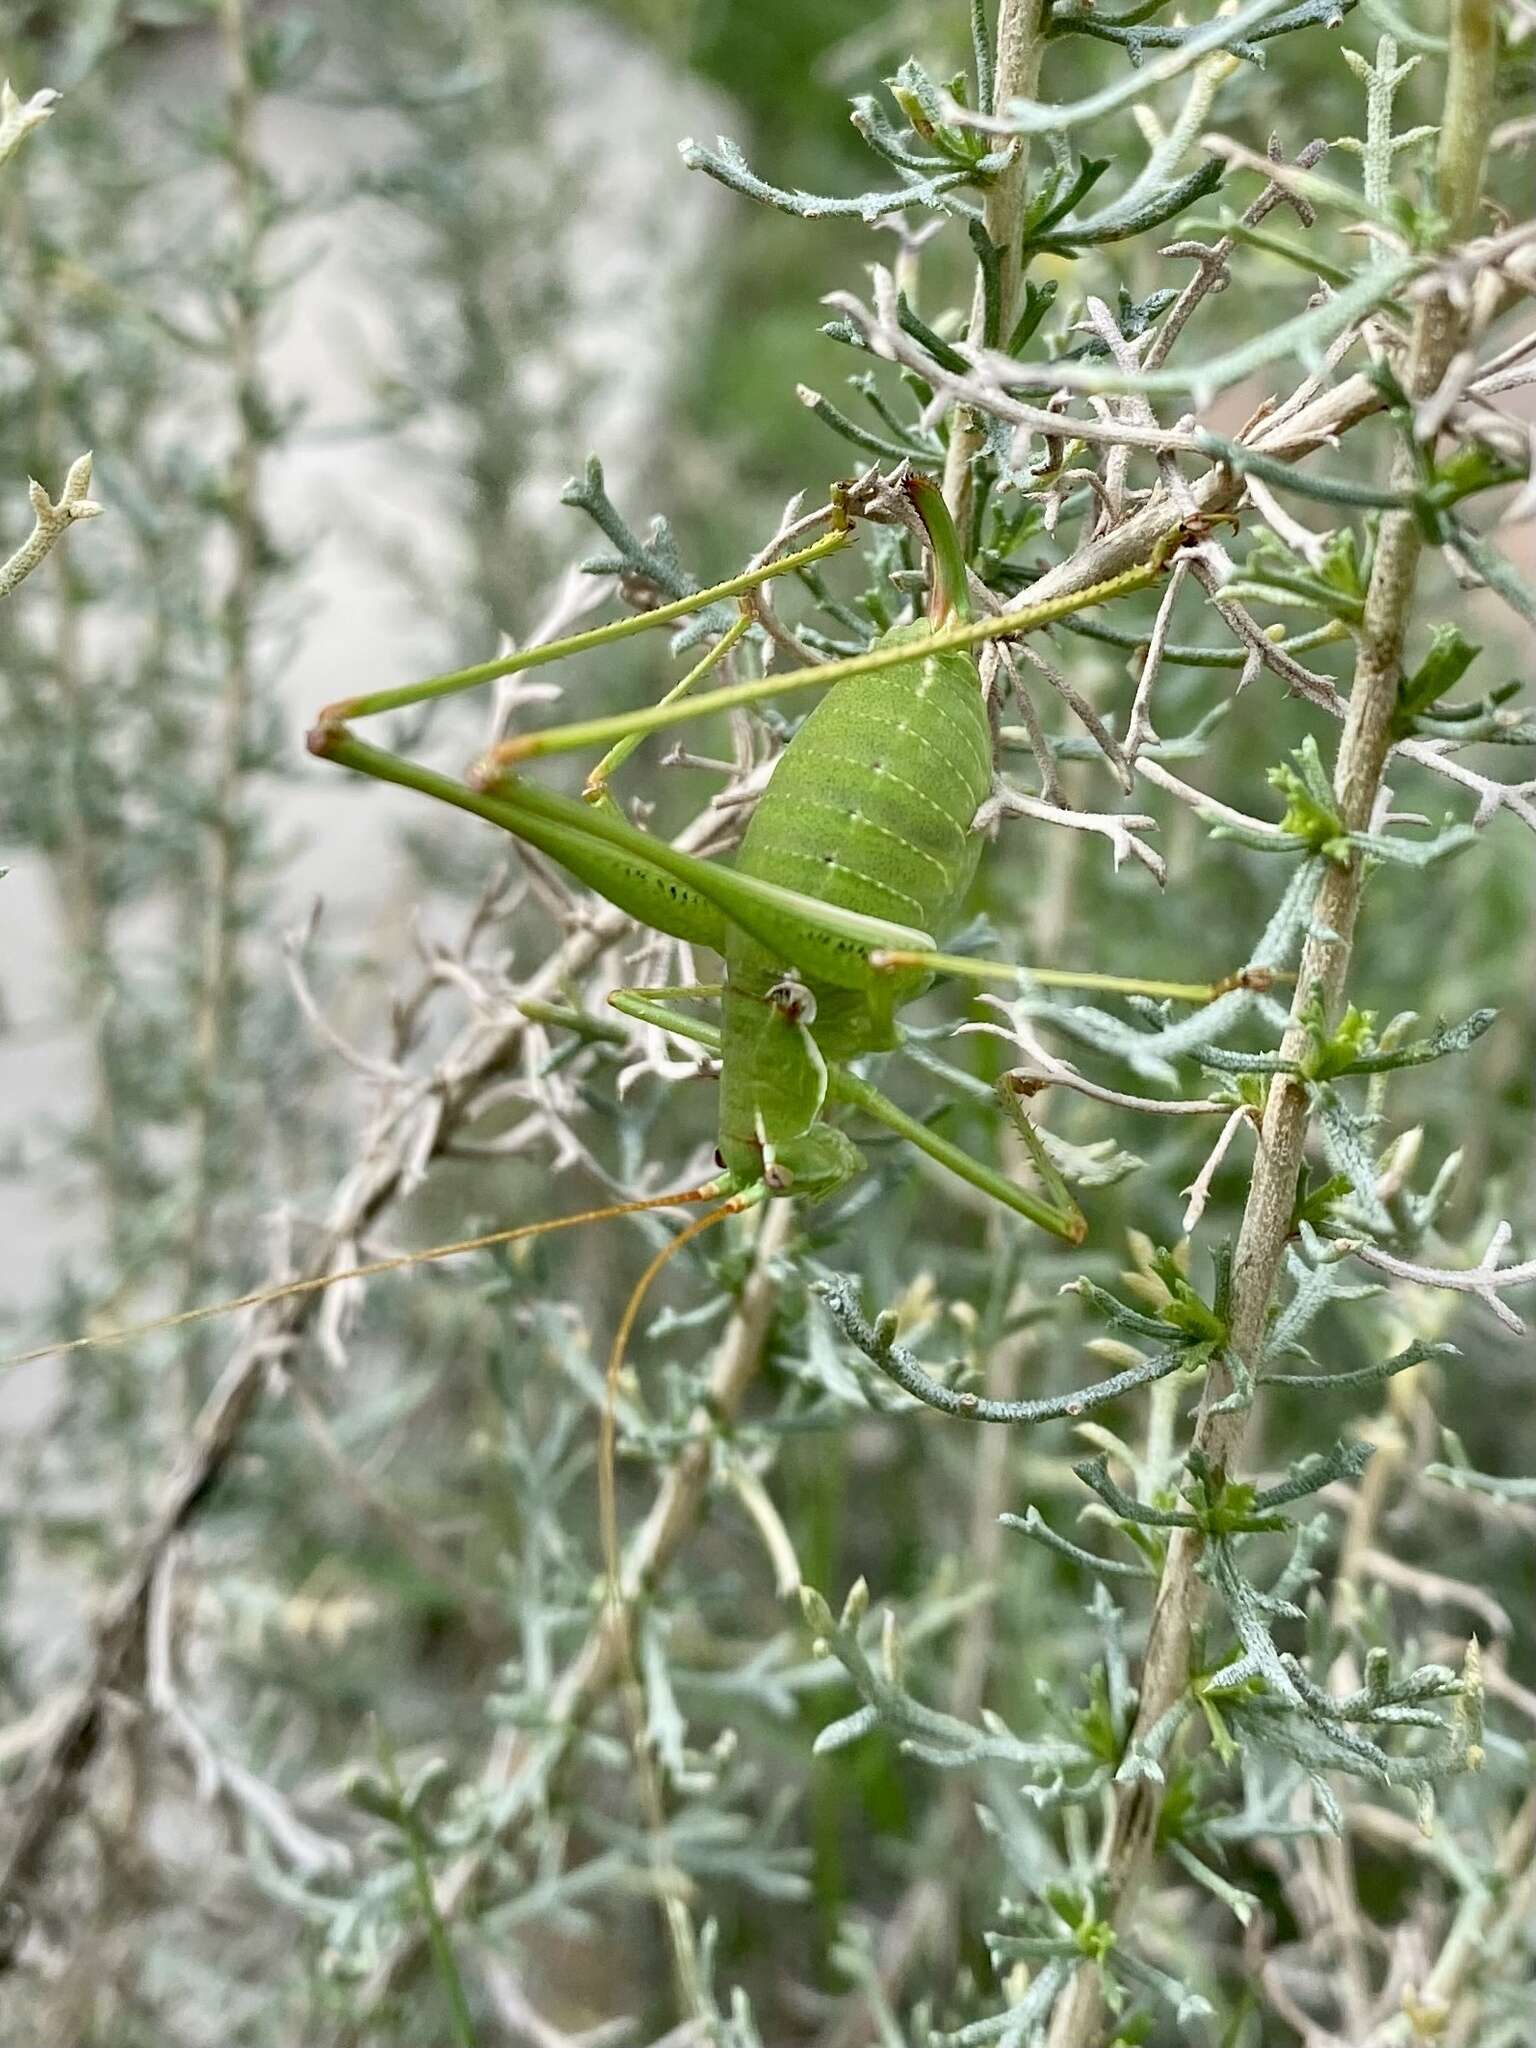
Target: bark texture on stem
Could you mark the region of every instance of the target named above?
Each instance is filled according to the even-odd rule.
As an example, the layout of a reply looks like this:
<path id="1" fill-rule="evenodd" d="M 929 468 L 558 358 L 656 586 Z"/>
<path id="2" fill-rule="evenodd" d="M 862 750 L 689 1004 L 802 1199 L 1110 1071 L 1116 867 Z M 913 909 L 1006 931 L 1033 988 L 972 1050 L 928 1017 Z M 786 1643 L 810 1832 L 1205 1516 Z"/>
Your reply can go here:
<path id="1" fill-rule="evenodd" d="M 999 298 L 1001 338 L 1005 342 L 1019 314 L 1023 268 L 1020 255 L 1021 223 L 1026 194 L 1029 157 L 1027 138 L 1014 141 L 1014 156 L 984 195 L 983 223 L 989 239 L 999 250 Z M 996 39 L 994 107 L 1001 110 L 1010 99 L 1035 97 L 1044 46 L 1045 0 L 1000 0 Z M 967 554 L 971 552 L 972 461 L 982 445 L 982 429 L 967 408 L 957 407 L 952 416 L 942 488 Z M 986 295 L 979 269 L 967 333 L 968 342 L 979 349 L 986 341 Z"/>
<path id="2" fill-rule="evenodd" d="M 1334 792 L 1338 814 L 1349 831 L 1368 829 L 1389 754 L 1404 640 L 1424 541 L 1411 512 L 1389 512 L 1382 520 L 1359 639 L 1354 680 L 1336 762 Z M 1231 1352 L 1252 1370 L 1260 1363 L 1266 1324 L 1284 1260 L 1309 1122 L 1306 1092 L 1296 1080 L 1277 1074 L 1271 1088 L 1232 1271 Z M 1486 149 L 1495 44 L 1491 0 L 1457 0 L 1438 185 L 1442 210 L 1456 231 L 1465 233 L 1474 219 Z M 1202 1544 L 1200 1531 L 1175 1530 L 1156 1597 L 1142 1674 L 1135 1739 L 1143 1738 L 1183 1695 L 1189 1683 L 1193 1634 L 1204 1608 L 1205 1586 L 1197 1574 Z M 1301 1014 L 1319 992 L 1330 1023 L 1338 1021 L 1363 883 L 1359 857 L 1345 867 L 1329 866 L 1319 887 L 1281 1056 L 1298 1061 L 1309 1045 Z M 1151 1866 L 1161 1808 L 1161 1788 L 1143 1780 L 1118 1789 L 1102 1853 L 1108 1912 L 1121 1926 Z M 1413 399 L 1435 392 L 1460 342 L 1466 317 L 1446 295 L 1423 300 L 1416 313 L 1402 382 Z M 1212 1466 L 1231 1471 L 1241 1450 L 1249 1419 L 1243 1410 L 1217 1412 L 1233 1381 L 1220 1367 L 1211 1373 L 1193 1438 Z M 1097 1972 L 1083 1968 L 1058 2004 L 1049 2036 L 1050 2048 L 1098 2048 L 1105 2025 Z M 1411 489 L 1415 465 L 1405 449 L 1394 463 L 1393 485 Z"/>

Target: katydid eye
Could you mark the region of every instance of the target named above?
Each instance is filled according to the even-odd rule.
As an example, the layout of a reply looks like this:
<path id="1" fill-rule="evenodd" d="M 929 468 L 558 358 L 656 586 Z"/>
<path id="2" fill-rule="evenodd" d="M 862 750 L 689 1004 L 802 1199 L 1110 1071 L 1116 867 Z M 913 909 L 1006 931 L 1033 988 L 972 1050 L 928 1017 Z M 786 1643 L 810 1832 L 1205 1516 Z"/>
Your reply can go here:
<path id="1" fill-rule="evenodd" d="M 786 976 L 768 990 L 766 1000 L 780 1015 L 792 1022 L 808 1024 L 814 1023 L 817 1012 L 815 997 L 809 987 L 792 976 Z"/>

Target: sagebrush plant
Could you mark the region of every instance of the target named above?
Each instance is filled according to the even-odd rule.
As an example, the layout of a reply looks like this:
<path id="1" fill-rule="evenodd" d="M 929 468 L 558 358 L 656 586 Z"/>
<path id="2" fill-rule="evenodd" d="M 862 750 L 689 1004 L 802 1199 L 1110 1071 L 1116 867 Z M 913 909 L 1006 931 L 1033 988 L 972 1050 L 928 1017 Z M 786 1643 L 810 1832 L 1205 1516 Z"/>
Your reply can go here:
<path id="1" fill-rule="evenodd" d="M 1501 772 L 1536 729 L 1500 652 L 1536 620 L 1517 552 L 1532 504 L 1528 430 L 1505 402 L 1536 374 L 1536 225 L 1517 216 L 1531 74 L 1527 9 L 1455 0 L 1431 31 L 1384 6 L 1260 0 L 1200 22 L 976 0 L 964 72 L 910 60 L 852 112 L 879 179 L 853 197 L 777 185 L 763 152 L 684 143 L 683 162 L 814 234 L 844 218 L 890 233 L 860 290 L 835 293 L 816 362 L 853 351 L 849 401 L 799 388 L 871 503 L 905 467 L 941 480 L 983 614 L 1013 612 L 1155 566 L 1154 588 L 983 653 L 1002 767 L 975 829 L 991 834 L 967 943 L 1009 957 L 1185 980 L 1263 969 L 1201 1008 L 1047 995 L 937 1004 L 904 1039 L 903 1103 L 1022 1177 L 1008 1106 L 1028 1105 L 1090 1218 L 1085 1247 L 1053 1246 L 894 1145 L 823 1207 L 773 1202 L 684 1252 L 617 1389 L 626 1540 L 615 1626 L 592 1509 L 603 1356 L 633 1273 L 673 1232 L 654 1218 L 356 1288 L 326 1278 L 394 1247 L 555 1214 L 562 1187 L 629 1196 L 686 1184 L 709 1125 L 697 1059 L 603 1007 L 616 982 L 691 980 L 687 947 L 642 933 L 535 858 L 498 865 L 362 1045 L 344 1044 L 300 971 L 297 1001 L 370 1088 L 369 1117 L 332 1183 L 293 1187 L 294 1263 L 171 1443 L 147 1392 L 169 1368 L 196 1400 L 208 1378 L 185 1330 L 72 1360 L 155 1414 L 164 1483 L 134 1499 L 88 1657 L 51 1715 L 15 1657 L 24 1785 L 0 1880 L 17 2012 L 70 2038 L 382 2041 L 602 2038 L 921 2043 L 1520 2043 L 1536 2029 L 1532 1644 L 1518 1628 L 1535 1519 L 1520 1290 L 1534 1282 L 1527 918 L 1536 784 Z M 226 164 L 237 254 L 222 340 L 242 423 L 213 497 L 235 543 L 216 616 L 225 741 L 202 813 L 196 879 L 143 869 L 198 935 L 192 1068 L 165 1096 L 190 1143 L 170 1175 L 115 1061 L 141 980 L 114 1003 L 98 1079 L 133 1141 L 102 1180 L 104 1300 L 147 1278 L 184 1306 L 209 1278 L 209 1190 L 254 1200 L 222 1166 L 219 1078 L 262 1052 L 240 966 L 240 792 L 262 544 L 259 292 L 269 201 L 251 126 L 251 29 L 226 0 Z M 443 74 L 388 87 L 423 153 L 384 184 L 433 224 L 467 367 L 441 394 L 470 450 L 469 656 L 512 602 L 497 549 L 523 434 L 485 284 L 519 217 L 443 162 L 529 75 L 470 8 L 401 16 L 398 41 Z M 861 564 L 818 563 L 755 604 L 721 659 L 737 680 L 861 652 L 922 596 L 921 554 L 900 522 L 860 528 Z M 693 852 L 729 850 L 798 712 L 790 697 L 637 773 L 648 822 Z M 566 494 L 606 541 L 527 639 L 554 640 L 593 603 L 680 604 L 733 571 L 659 519 L 639 534 L 595 460 Z M 258 1931 L 233 1955 L 175 1865 L 186 1764 L 219 1807 L 217 1907 Z M 94 1963 L 72 1923 L 146 1916 L 157 1967 Z M 78 897 L 78 811 L 64 802 L 27 830 Z M 20 666 L 22 710 L 69 724 L 75 762 L 94 728 Z M 767 563 L 848 501 L 764 521 L 752 558 Z M 510 658 L 489 721 L 495 742 L 540 699 Z M 434 820 L 423 869 L 442 890 L 472 857 Z M 125 491 L 158 450 L 109 411 Z M 1341 137 L 1299 125 L 1349 89 L 1359 122 Z M 107 345 L 162 332 L 91 299 Z M 127 704 L 157 741 L 159 664 Z M 685 652 L 733 625 L 717 607 L 678 635 Z"/>

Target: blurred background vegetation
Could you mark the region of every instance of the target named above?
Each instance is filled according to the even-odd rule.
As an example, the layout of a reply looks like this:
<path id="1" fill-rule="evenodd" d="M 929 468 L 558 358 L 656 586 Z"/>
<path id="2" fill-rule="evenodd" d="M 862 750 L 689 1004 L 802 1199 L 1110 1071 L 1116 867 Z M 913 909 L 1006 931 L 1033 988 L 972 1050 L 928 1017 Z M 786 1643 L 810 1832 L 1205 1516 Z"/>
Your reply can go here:
<path id="1" fill-rule="evenodd" d="M 596 537 L 558 490 L 594 451 L 632 527 L 663 510 L 697 579 L 729 574 L 807 494 L 862 461 L 794 396 L 800 382 L 840 398 L 849 355 L 821 333 L 821 297 L 896 254 L 890 230 L 761 210 L 684 172 L 673 143 L 724 129 L 777 184 L 847 192 L 871 181 L 846 105 L 911 52 L 944 78 L 968 61 L 965 8 L 836 0 L 627 0 L 567 10 L 524 0 L 88 0 L 13 5 L 0 51 L 20 93 L 57 86 L 62 106 L 1 176 L 0 479 L 9 537 L 28 475 L 53 486 L 87 446 L 104 507 L 2 611 L 0 1138 L 8 1347 L 191 1306 L 257 1284 L 333 1218 L 436 1087 L 398 1088 L 488 1025 L 485 1002 L 540 966 L 563 930 L 538 868 L 305 760 L 301 732 L 324 700 L 478 659 L 534 629 Z M 464 2040 L 450 1970 L 386 1974 L 401 1942 L 430 1934 L 415 1875 L 499 1836 L 453 1936 L 475 2041 L 660 2040 L 676 2020 L 645 1821 L 631 1797 L 624 1716 L 606 1701 L 573 1756 L 520 1789 L 504 1767 L 579 1654 L 594 1599 L 593 1450 L 599 1365 L 626 1289 L 663 1232 L 639 1224 L 386 1282 L 287 1355 L 159 1594 L 160 1649 L 114 1686 L 89 1777 L 0 1987 L 3 2038 L 78 2048 Z M 868 1986 L 894 1954 L 890 1999 L 958 2026 L 995 2006 L 999 1973 L 985 1945 L 1009 1850 L 976 1830 L 971 1782 L 923 1770 L 886 1735 L 814 1761 L 811 1740 L 852 1698 L 775 1591 L 760 1532 L 781 1518 L 807 1581 L 838 1595 L 860 1574 L 905 1617 L 913 1691 L 1034 1725 L 1100 1651 L 1073 1565 L 997 1535 L 988 1513 L 1069 1492 L 1083 1441 L 1065 1423 L 1005 1444 L 874 1399 L 801 1289 L 779 1295 L 767 1371 L 714 1470 L 716 1499 L 659 1602 L 646 1711 L 680 1807 L 672 1839 L 725 2029 L 744 1985 L 765 2042 L 913 2040 Z M 211 1326 L 11 1371 L 0 1399 L 0 1774 L 18 1791 L 87 1653 L 93 1608 L 120 1570 L 235 1340 Z M 1477 1057 L 1404 1077 L 1393 1104 L 1432 1160 L 1464 1150 L 1448 1241 L 1479 1248 L 1497 1216 L 1532 1244 L 1536 945 L 1529 838 L 1505 816 L 1476 853 L 1438 870 L 1428 927 L 1408 869 L 1372 880 L 1354 985 L 1378 1013 L 1501 1011 Z M 1000 1230 L 880 1151 L 869 1187 L 800 1221 L 802 1254 L 850 1272 L 940 1352 L 1006 1350 L 1018 1384 L 1053 1391 L 1083 1376 L 1081 1312 L 1053 1298 L 1082 1260 Z M 648 1077 L 621 1099 L 611 1059 L 566 1073 L 544 1040 L 507 1056 L 513 1081 L 547 1058 L 571 1144 L 520 1151 L 478 1066 L 475 1135 L 421 1153 L 353 1238 L 362 1256 L 580 1206 L 709 1140 L 711 1089 Z M 1074 834 L 1004 836 L 978 900 L 1018 956 L 1191 978 L 1237 964 L 1273 905 L 1274 873 L 1160 811 L 1169 890 Z M 1529 1354 L 1451 1296 L 1328 1322 L 1329 1366 L 1361 1365 L 1382 1331 L 1456 1339 L 1463 1359 L 1370 1403 L 1275 1397 L 1258 1453 L 1267 1469 L 1352 1427 L 1409 1469 L 1439 1455 L 1442 1421 L 1486 1472 L 1536 1471 Z M 1407 1631 L 1436 1654 L 1475 1623 L 1515 1690 L 1510 1749 L 1531 1734 L 1531 1515 L 1400 1486 L 1378 1542 L 1481 1593 L 1479 1610 L 1405 1608 Z M 700 1371 L 748 1270 L 747 1240 L 686 1266 L 636 1349 L 651 1405 L 627 1423 L 624 1516 L 636 1527 L 689 1426 Z M 1246 89 L 1232 128 L 1258 148 L 1356 130 L 1362 100 L 1330 33 L 1302 34 Z M 1088 1271 L 1112 1280 L 1131 1228 L 1173 1244 L 1200 1140 L 1167 1122 L 1128 1135 L 1147 1171 L 1094 1196 Z M 1270 816 L 1262 775 L 1314 722 L 1267 683 L 1236 702 L 1201 761 L 1201 783 Z M 1454 1877 L 1382 1836 L 1360 1855 L 1359 1890 L 1383 1925 L 1446 1914 Z M 643 702 L 662 686 L 660 648 L 645 640 L 562 671 L 568 708 Z M 1234 2045 L 1300 2038 L 1245 1982 L 1240 1929 L 1209 1940 Z M 1116 650 L 1060 634 L 1053 650 L 1100 705 L 1124 711 L 1129 685 Z M 1530 672 L 1530 641 L 1483 594 L 1468 600 L 1490 680 Z M 412 734 L 439 761 L 461 764 L 484 734 L 485 707 L 458 702 Z M 1277 1942 L 1305 1940 L 1270 1859 L 1233 1855 Z M 1226 694 L 1231 672 L 1180 670 L 1161 709 L 1183 731 Z M 970 257 L 957 237 L 923 269 L 925 310 L 969 301 Z M 1076 93 L 1117 73 L 1118 53 L 1073 40 L 1051 89 Z M 1153 236 L 1093 272 L 1142 299 L 1160 278 Z M 1216 1179 L 1206 1238 L 1232 1231 L 1247 1167 L 1237 1152 Z M 1290 273 L 1256 259 L 1240 315 L 1296 302 Z M 654 791 L 663 821 L 689 816 L 710 785 L 683 771 Z M 1519 1778 L 1506 1753 L 1492 1789 L 1449 1793 L 1467 1826 Z M 998 1144 L 990 1113 L 960 1109 L 944 1127 L 978 1151 Z M 1006 1773 L 988 1795 L 1023 1840 L 1034 1827 Z M 1116 1128 L 1076 1101 L 1058 1125 L 1085 1143 Z M 1380 1581 L 1360 1590 L 1368 1635 L 1392 1603 Z M 1437 73 L 1426 64 L 1408 113 L 1431 121 Z M 1385 468 L 1385 434 L 1365 428 L 1358 460 Z M 1430 606 L 1463 604 L 1437 559 Z M 1378 25 L 1353 15 L 1343 38 L 1372 51 Z"/>

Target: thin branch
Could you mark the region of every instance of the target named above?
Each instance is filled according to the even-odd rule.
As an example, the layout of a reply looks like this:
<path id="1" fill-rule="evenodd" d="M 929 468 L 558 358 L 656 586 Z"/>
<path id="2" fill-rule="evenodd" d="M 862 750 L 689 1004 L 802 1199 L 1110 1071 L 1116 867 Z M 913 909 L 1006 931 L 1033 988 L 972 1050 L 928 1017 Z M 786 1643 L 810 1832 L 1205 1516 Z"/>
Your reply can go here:
<path id="1" fill-rule="evenodd" d="M 1020 816 L 1086 833 L 1103 836 L 1109 841 L 1116 871 L 1127 856 L 1134 858 L 1152 874 L 1161 888 L 1167 881 L 1167 866 L 1159 854 L 1136 835 L 1140 830 L 1156 830 L 1156 820 L 1143 814 L 1098 813 L 1079 810 L 1033 797 L 999 779 L 977 814 L 974 829 L 985 830 L 995 818 L 1005 815 Z"/>
<path id="2" fill-rule="evenodd" d="M 977 998 L 1002 1012 L 1010 1020 L 1006 1026 L 981 1022 L 963 1023 L 957 1027 L 957 1035 L 977 1033 L 995 1036 L 1023 1048 L 1030 1064 L 1011 1070 L 1009 1080 L 1021 1095 L 1027 1096 L 1049 1087 L 1063 1087 L 1107 1105 L 1147 1114 L 1175 1117 L 1220 1114 L 1230 1107 L 1223 1100 L 1150 1098 L 1123 1093 L 1088 1079 L 1068 1062 L 1050 1053 L 1030 1026 L 1030 1021 L 1020 1006 L 989 994 Z"/>
<path id="3" fill-rule="evenodd" d="M 967 334 L 973 349 L 986 346 L 989 317 L 995 318 L 1000 335 L 1010 335 L 1019 316 L 1023 283 L 1022 224 L 1029 169 L 1029 144 L 1021 139 L 1013 142 L 1005 167 L 994 176 L 984 191 L 981 228 L 988 244 L 996 251 L 995 312 L 989 305 L 988 280 L 978 262 Z M 1031 97 L 1036 90 L 1046 42 L 1047 12 L 1036 0 L 1000 0 L 988 98 L 992 105 Z M 970 532 L 974 461 L 984 442 L 981 420 L 963 411 L 954 422 L 946 455 L 943 490 L 964 545 Z"/>
<path id="4" fill-rule="evenodd" d="M 1202 300 L 1212 293 L 1224 290 L 1229 280 L 1228 263 L 1237 243 L 1229 234 L 1208 247 L 1197 243 L 1178 243 L 1160 252 L 1166 257 L 1194 255 L 1198 269 L 1163 318 L 1143 363 L 1148 371 L 1162 367 L 1187 322 Z M 1243 227 L 1256 227 L 1283 202 L 1295 205 L 1304 225 L 1312 225 L 1311 208 L 1272 179 L 1240 217 Z M 1301 169 L 1310 169 L 1326 154 L 1327 143 L 1315 139 L 1299 151 L 1294 161 Z M 1272 161 L 1279 161 L 1278 145 L 1271 139 L 1269 154 Z"/>
<path id="5" fill-rule="evenodd" d="M 0 86 L 0 165 L 4 164 L 26 139 L 51 116 L 61 98 L 60 93 L 52 88 L 39 88 L 23 103 L 7 78 Z"/>
<path id="6" fill-rule="evenodd" d="M 1406 1592 L 1428 1606 L 1458 1606 L 1480 1617 L 1494 1637 L 1509 1636 L 1514 1624 L 1506 1608 L 1484 1589 L 1465 1580 L 1427 1570 L 1368 1544 L 1355 1553 L 1355 1569 L 1362 1575 Z"/>
<path id="7" fill-rule="evenodd" d="M 824 300 L 849 320 L 873 353 L 915 371 L 940 392 L 962 406 L 971 407 L 1029 432 L 1059 439 L 1076 439 L 1152 449 L 1198 453 L 1201 445 L 1198 435 L 1119 421 L 1066 416 L 1012 398 L 1008 383 L 1038 384 L 1064 375 L 1071 365 L 1036 366 L 1026 377 L 1012 359 L 988 354 L 964 375 L 944 365 L 906 332 L 896 315 L 896 286 L 889 271 L 875 265 L 873 272 L 874 310 L 849 292 L 833 292 Z"/>
<path id="8" fill-rule="evenodd" d="M 1525 1321 L 1501 1299 L 1504 1293 L 1536 1284 L 1536 1258 L 1503 1268 L 1496 1262 L 1510 1241 L 1511 1231 L 1507 1223 L 1498 1224 L 1478 1265 L 1470 1268 L 1432 1267 L 1401 1258 L 1374 1245 L 1347 1241 L 1348 1250 L 1360 1262 L 1400 1280 L 1433 1289 L 1468 1294 L 1483 1302 L 1505 1327 L 1518 1336 L 1525 1333 Z"/>
<path id="9" fill-rule="evenodd" d="M 1190 567 L 1188 559 L 1181 555 L 1173 560 L 1167 587 L 1162 595 L 1139 675 L 1128 719 L 1124 749 L 1127 758 L 1133 765 L 1146 743 L 1157 739 L 1150 715 L 1151 696 L 1160 672 L 1171 627 L 1173 612 Z"/>
<path id="10" fill-rule="evenodd" d="M 1040 779 L 1040 796 L 1047 804 L 1065 808 L 1065 794 L 1056 765 L 1054 752 L 1012 650 L 1003 642 L 993 642 L 984 650 L 980 667 L 982 685 L 989 702 L 994 702 L 999 669 L 1006 673 L 1012 698 L 1024 722 L 1024 733 Z M 979 817 L 972 824 L 972 830 L 982 829 Z"/>
<path id="11" fill-rule="evenodd" d="M 1179 1349 L 1156 1353 L 1105 1380 L 1055 1396 L 1000 1401 L 968 1390 L 960 1392 L 933 1377 L 909 1349 L 894 1342 L 894 1330 L 883 1318 L 871 1325 L 863 1315 L 848 1278 L 837 1276 L 816 1288 L 843 1334 L 884 1374 L 912 1398 L 947 1415 L 982 1424 L 1027 1425 L 1064 1417 L 1074 1419 L 1123 1398 L 1125 1394 L 1187 1368 L 1189 1361 Z"/>
<path id="12" fill-rule="evenodd" d="M 261 361 L 262 258 L 271 209 L 257 143 L 258 86 L 245 0 L 219 0 L 219 26 L 226 77 L 224 112 L 234 245 L 225 332 L 230 413 L 237 432 L 220 492 L 232 558 L 217 608 L 222 676 L 213 723 L 210 780 L 203 799 L 200 859 L 195 863 L 196 991 L 192 1018 L 180 1306 L 189 1309 L 200 1298 L 214 1271 L 213 1231 L 228 1185 L 218 1163 L 232 1136 L 228 1082 L 237 1047 L 237 1014 L 243 955 L 242 898 L 249 855 L 246 792 L 251 773 L 250 728 L 256 681 L 256 631 L 265 580 L 275 553 L 263 512 L 270 406 Z M 180 1353 L 184 1414 L 190 1419 L 203 1392 L 201 1346 L 193 1340 Z"/>
<path id="13" fill-rule="evenodd" d="M 1431 1968 L 1415 1990 L 1412 2007 L 1440 2031 L 1462 1999 L 1473 1999 L 1478 1977 L 1502 1948 L 1526 1934 L 1536 1896 L 1536 1790 L 1527 1794 L 1506 1831 L 1495 1862 L 1493 1881 L 1468 1892 Z M 1374 2030 L 1362 2048 L 1405 2048 L 1425 2034 L 1407 2012 L 1400 2009 Z M 1467 2026 L 1458 2021 L 1448 2038 L 1471 2040 L 1475 2011 L 1465 2015 Z"/>
<path id="14" fill-rule="evenodd" d="M 146 1701 L 189 1761 L 200 1799 L 208 1803 L 223 1798 L 262 1831 L 296 1871 L 312 1877 L 351 1870 L 352 1860 L 349 1850 L 303 1823 L 278 1791 L 235 1760 L 221 1755 L 185 1705 L 176 1682 L 173 1631 L 176 1611 L 175 1579 L 180 1545 L 172 1542 L 161 1558 L 150 1590 L 146 1635 Z"/>
<path id="15" fill-rule="evenodd" d="M 1067 104 L 1028 101 L 1023 95 L 1005 95 L 1000 86 L 997 96 L 998 113 L 988 114 L 946 101 L 945 119 L 998 136 L 1059 134 L 1110 113 L 1131 102 L 1143 100 L 1155 85 L 1171 80 L 1214 52 L 1230 49 L 1286 6 L 1288 0 L 1250 0 L 1249 6 L 1190 31 L 1175 49 L 1138 67 L 1095 94 Z"/>
<path id="16" fill-rule="evenodd" d="M 1115 771 L 1123 789 L 1129 792 L 1133 783 L 1132 770 L 1118 741 L 1093 707 L 1048 657 L 1028 641 L 1019 641 L 1011 651 L 1036 669 L 1047 681 L 1077 718 Z"/>
<path id="17" fill-rule="evenodd" d="M 1193 1232 L 1203 1215 L 1215 1176 L 1233 1140 L 1244 1124 L 1254 1120 L 1247 1106 L 1240 1106 L 1231 1112 L 1193 1183 L 1183 1191 L 1189 1199 L 1180 1225 L 1186 1236 Z"/>
<path id="18" fill-rule="evenodd" d="M 1290 837 L 1280 826 L 1236 809 L 1186 783 L 1149 755 L 1143 754 L 1135 764 L 1137 775 L 1173 796 L 1191 809 L 1205 822 L 1232 825 L 1245 833 L 1257 833 L 1285 843 Z"/>

